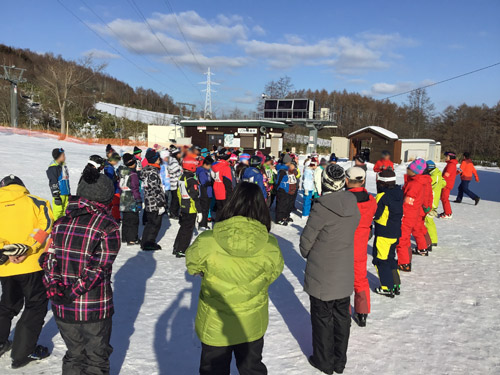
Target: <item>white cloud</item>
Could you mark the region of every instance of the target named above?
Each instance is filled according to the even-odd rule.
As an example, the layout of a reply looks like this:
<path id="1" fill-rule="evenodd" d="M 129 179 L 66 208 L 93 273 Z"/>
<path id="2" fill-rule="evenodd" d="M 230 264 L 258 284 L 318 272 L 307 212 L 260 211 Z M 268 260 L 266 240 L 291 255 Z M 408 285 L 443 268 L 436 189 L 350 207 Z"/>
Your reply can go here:
<path id="1" fill-rule="evenodd" d="M 266 33 L 265 29 L 258 25 L 254 25 L 252 29 L 253 33 L 259 36 L 262 36 L 266 34 Z"/>
<path id="2" fill-rule="evenodd" d="M 258 99 L 254 93 L 250 91 L 245 91 L 244 95 L 242 96 L 232 98 L 232 102 L 240 104 L 250 104 L 257 103 Z"/>
<path id="3" fill-rule="evenodd" d="M 417 83 L 413 82 L 402 82 L 390 83 L 382 82 L 376 83 L 372 85 L 370 91 L 364 90 L 363 93 L 365 95 L 375 95 L 373 96 L 392 95 L 397 94 L 432 84 L 436 81 L 426 79 Z"/>
<path id="4" fill-rule="evenodd" d="M 91 49 L 82 53 L 82 55 L 96 59 L 101 59 L 105 60 L 114 59 L 119 59 L 120 57 L 119 55 L 112 53 L 108 51 L 96 49 Z"/>
<path id="5" fill-rule="evenodd" d="M 285 34 L 285 38 L 286 42 L 293 45 L 297 45 L 304 44 L 305 42 L 300 36 L 293 34 Z"/>

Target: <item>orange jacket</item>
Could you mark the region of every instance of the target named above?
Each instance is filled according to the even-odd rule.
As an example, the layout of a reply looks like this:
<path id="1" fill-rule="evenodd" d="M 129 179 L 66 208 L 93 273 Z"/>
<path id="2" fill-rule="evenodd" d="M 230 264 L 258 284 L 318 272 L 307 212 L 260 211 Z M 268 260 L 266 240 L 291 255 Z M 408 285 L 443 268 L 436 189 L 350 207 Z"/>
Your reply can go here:
<path id="1" fill-rule="evenodd" d="M 375 164 L 373 170 L 377 173 L 381 172 L 381 171 L 386 169 L 390 169 L 394 170 L 394 165 L 392 161 L 383 159 L 379 159 Z"/>
<path id="2" fill-rule="evenodd" d="M 479 178 L 476 170 L 471 160 L 469 159 L 465 159 L 461 162 L 460 169 L 461 179 L 467 181 L 471 181 L 472 179 L 473 174 L 477 183 L 478 181 L 479 183 Z"/>

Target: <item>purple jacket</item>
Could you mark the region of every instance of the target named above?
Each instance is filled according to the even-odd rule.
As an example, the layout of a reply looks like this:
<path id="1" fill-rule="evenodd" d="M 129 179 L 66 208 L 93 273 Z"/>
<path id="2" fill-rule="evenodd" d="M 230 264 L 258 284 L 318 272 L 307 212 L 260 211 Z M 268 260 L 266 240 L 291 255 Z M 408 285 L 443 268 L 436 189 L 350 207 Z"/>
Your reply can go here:
<path id="1" fill-rule="evenodd" d="M 44 278 L 44 283 L 50 299 L 52 291 L 62 288 L 68 289 L 70 297 L 75 300 L 69 305 L 52 305 L 53 312 L 56 318 L 72 323 L 100 321 L 109 318 L 114 314 L 111 280 L 112 265 L 118 253 L 121 243 L 119 227 L 107 210 L 106 206 L 77 197 L 70 196 L 66 215 L 54 223 L 50 250 L 42 255 L 40 262 L 45 273 Z"/>

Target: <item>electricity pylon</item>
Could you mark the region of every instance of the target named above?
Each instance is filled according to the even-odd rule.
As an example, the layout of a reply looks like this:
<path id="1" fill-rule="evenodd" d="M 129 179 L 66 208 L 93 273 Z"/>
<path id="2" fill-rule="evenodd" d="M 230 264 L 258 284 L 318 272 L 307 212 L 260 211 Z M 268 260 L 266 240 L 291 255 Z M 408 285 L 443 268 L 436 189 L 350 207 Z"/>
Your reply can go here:
<path id="1" fill-rule="evenodd" d="M 214 75 L 214 73 L 211 73 L 210 68 L 211 67 L 209 67 L 207 72 L 203 74 L 207 75 L 207 79 L 205 82 L 201 82 L 198 84 L 206 84 L 206 89 L 202 90 L 206 93 L 205 101 L 204 114 L 204 118 L 207 119 L 212 119 L 212 108 L 211 93 L 216 91 L 211 89 L 211 85 L 219 85 L 219 83 L 211 81 L 211 75 Z"/>

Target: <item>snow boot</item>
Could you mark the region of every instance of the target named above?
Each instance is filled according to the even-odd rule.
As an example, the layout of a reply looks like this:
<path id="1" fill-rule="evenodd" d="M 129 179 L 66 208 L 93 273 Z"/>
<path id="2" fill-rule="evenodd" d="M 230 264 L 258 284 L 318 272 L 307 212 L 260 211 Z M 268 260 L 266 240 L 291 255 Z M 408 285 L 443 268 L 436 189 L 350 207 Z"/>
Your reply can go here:
<path id="1" fill-rule="evenodd" d="M 147 243 L 140 247 L 144 251 L 157 251 L 162 249 L 160 245 L 155 243 L 150 242 L 152 243 Z"/>
<path id="2" fill-rule="evenodd" d="M 428 250 L 426 249 L 420 249 L 414 248 L 412 252 L 415 255 L 425 256 L 429 256 Z"/>
<path id="3" fill-rule="evenodd" d="M 1 344 L 0 345 L 0 358 L 4 354 L 10 350 L 11 350 L 12 344 L 12 342 L 8 340 L 7 341 Z"/>
<path id="4" fill-rule="evenodd" d="M 287 226 L 288 224 L 289 223 L 285 220 L 280 220 L 282 221 L 278 221 L 276 224 L 284 226 Z"/>
<path id="5" fill-rule="evenodd" d="M 395 285 L 393 289 L 393 291 L 394 295 L 395 295 L 399 296 L 400 294 L 400 287 L 399 285 Z"/>
<path id="6" fill-rule="evenodd" d="M 457 200 L 457 199 L 452 202 L 456 203 L 461 203 L 461 200 Z"/>
<path id="7" fill-rule="evenodd" d="M 448 215 L 444 214 L 446 213 L 441 213 L 438 217 L 441 219 L 452 219 L 452 214 Z"/>
<path id="8" fill-rule="evenodd" d="M 407 264 L 402 264 L 398 265 L 399 270 L 403 272 L 411 272 L 411 263 Z"/>
<path id="9" fill-rule="evenodd" d="M 432 246 L 431 246 L 429 251 L 432 251 L 432 247 L 437 247 L 438 245 L 438 243 L 432 243 Z"/>
<path id="10" fill-rule="evenodd" d="M 325 374 L 332 375 L 333 375 L 333 371 L 329 371 L 321 369 L 314 361 L 314 360 L 313 356 L 309 356 L 308 360 L 310 365 L 320 371 Z"/>
<path id="11" fill-rule="evenodd" d="M 475 205 L 477 206 L 480 200 L 480 197 L 477 197 L 473 200 L 475 201 Z"/>
<path id="12" fill-rule="evenodd" d="M 394 298 L 395 295 L 394 294 L 393 290 L 385 289 L 381 287 L 379 287 L 374 290 L 374 292 L 377 294 L 389 297 L 390 298 Z"/>
<path id="13" fill-rule="evenodd" d="M 294 222 L 292 218 L 290 217 L 289 217 L 286 219 L 284 220 L 289 223 L 293 223 Z"/>
<path id="14" fill-rule="evenodd" d="M 13 361 L 11 367 L 13 369 L 18 369 L 23 367 L 34 361 L 38 361 L 42 360 L 46 358 L 50 355 L 48 348 L 40 345 L 37 345 L 33 353 L 32 353 L 22 360 Z"/>
<path id="15" fill-rule="evenodd" d="M 177 251 L 175 255 L 176 255 L 176 258 L 185 258 L 186 254 L 185 255 L 185 251 Z"/>
<path id="16" fill-rule="evenodd" d="M 358 313 L 357 316 L 357 320 L 359 328 L 360 327 L 366 327 L 366 323 L 368 314 L 362 314 Z"/>

